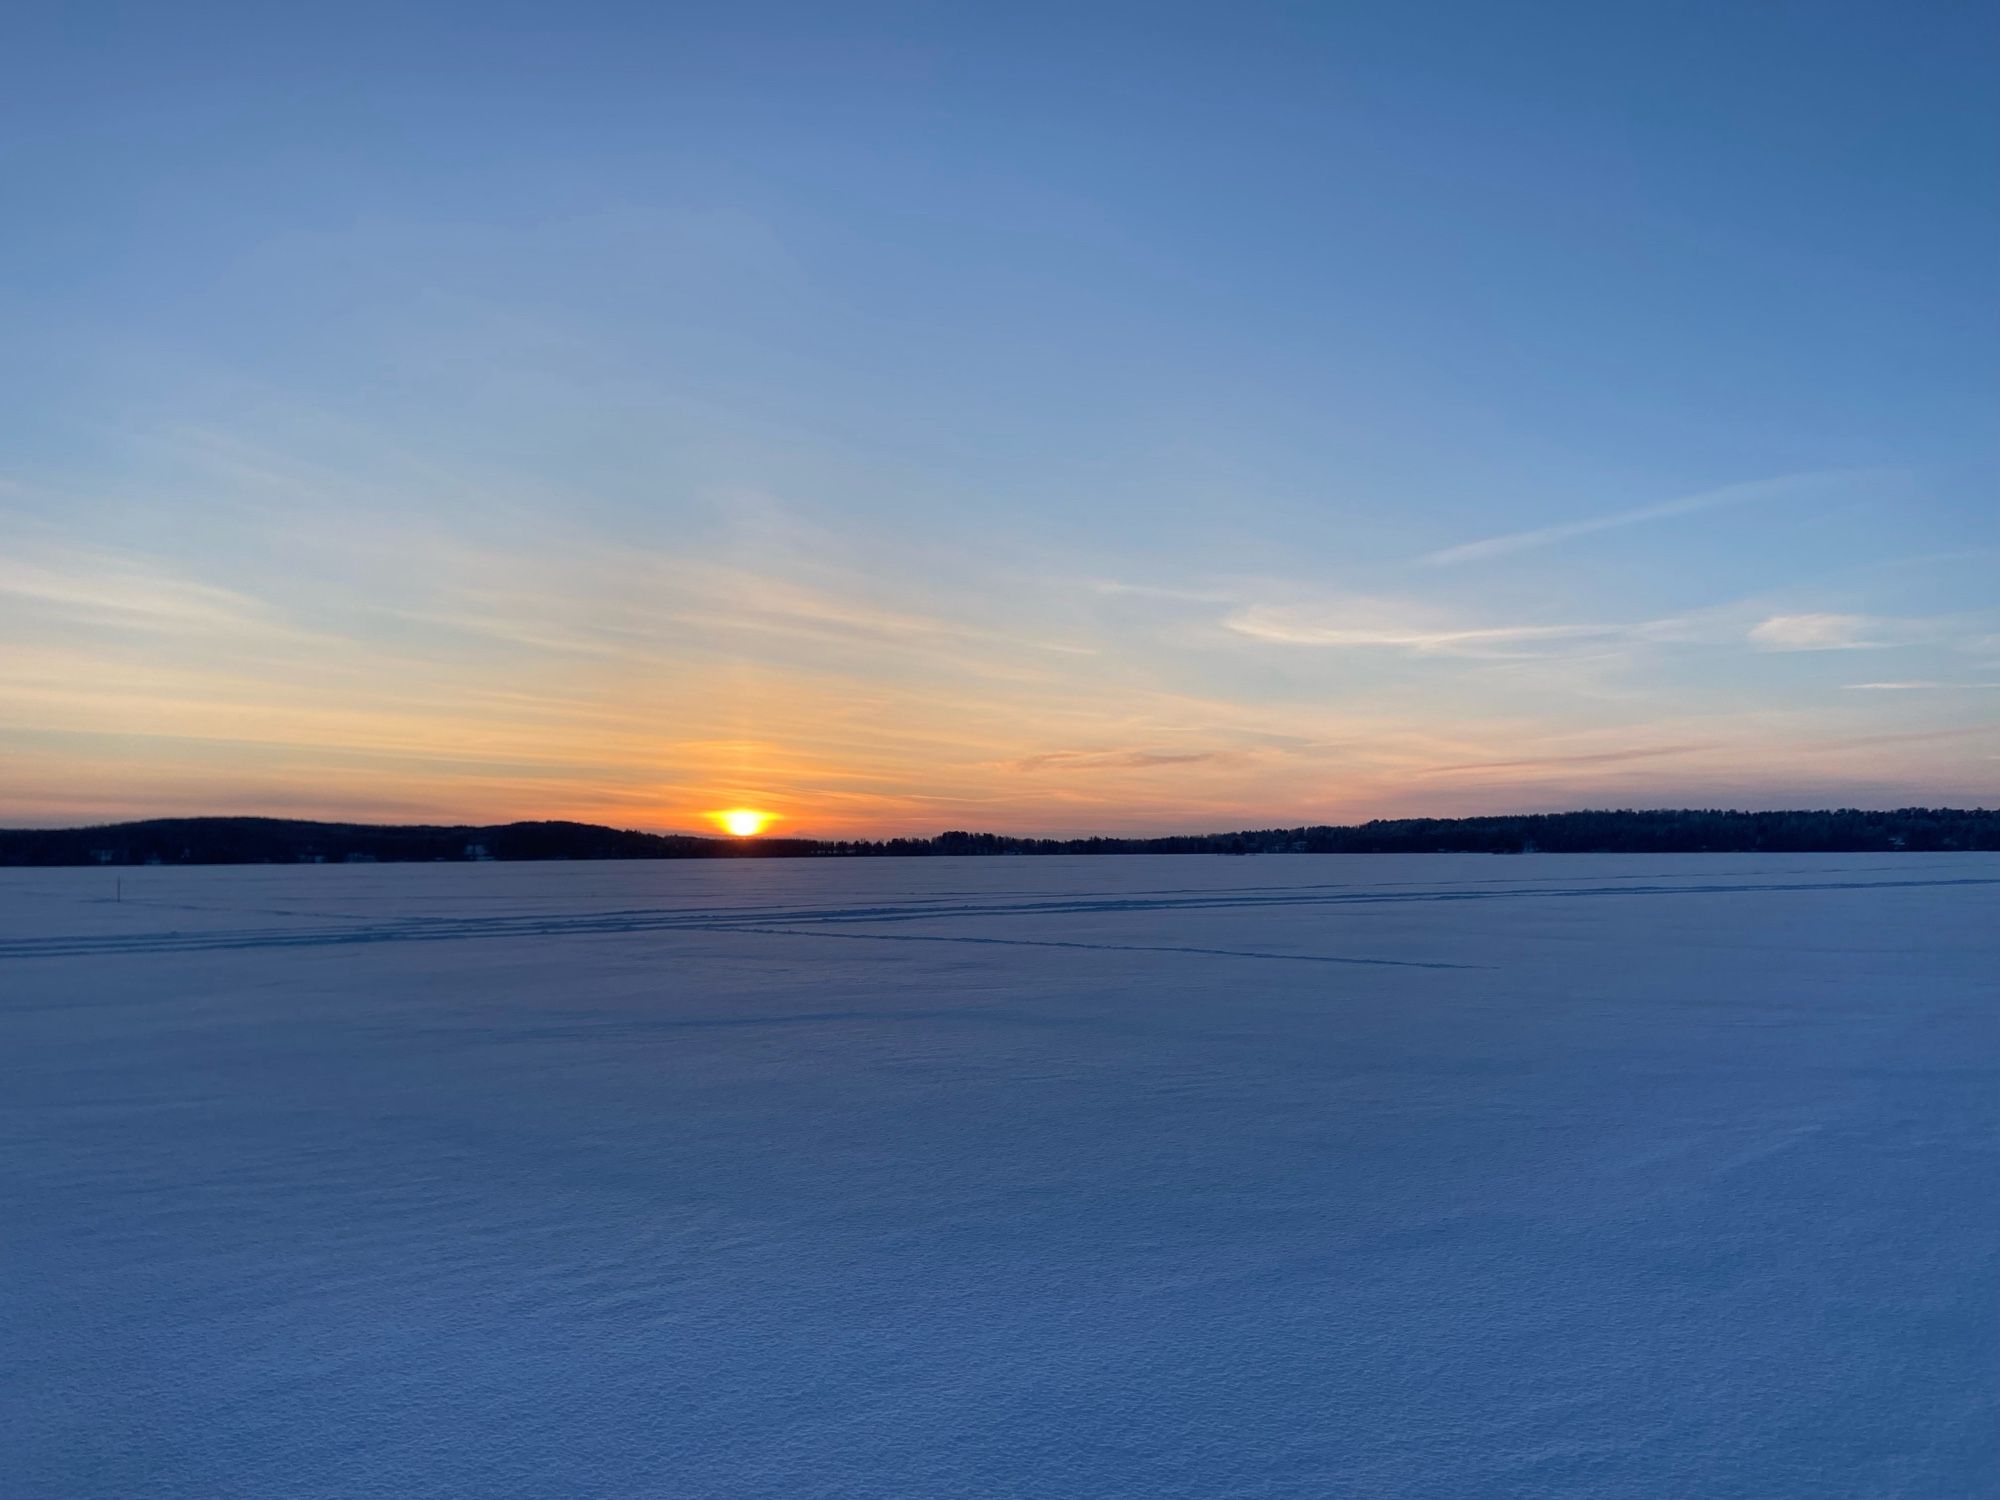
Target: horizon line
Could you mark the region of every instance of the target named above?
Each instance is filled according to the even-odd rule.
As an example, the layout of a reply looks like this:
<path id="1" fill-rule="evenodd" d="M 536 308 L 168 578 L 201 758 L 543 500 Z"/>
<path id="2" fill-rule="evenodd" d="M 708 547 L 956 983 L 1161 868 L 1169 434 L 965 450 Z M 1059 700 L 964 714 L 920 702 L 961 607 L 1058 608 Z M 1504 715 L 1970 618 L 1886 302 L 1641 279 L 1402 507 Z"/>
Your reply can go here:
<path id="1" fill-rule="evenodd" d="M 254 822 L 343 829 L 470 831 L 542 826 L 563 826 L 653 838 L 687 839 L 732 846 L 780 843 L 842 844 L 933 841 L 956 835 L 1058 843 L 1090 841 L 1142 841 L 1317 829 L 1356 829 L 1378 824 L 1415 823 L 1459 823 L 1614 814 L 1723 814 L 1737 816 L 1880 814 L 1911 812 L 2000 815 L 2000 806 L 1909 803 L 1890 805 L 1833 804 L 1770 806 L 1668 804 L 1576 806 L 1552 811 L 1513 811 L 1449 815 L 1421 814 L 1370 817 L 1348 822 L 1277 822 L 1155 832 L 1016 833 L 987 828 L 942 828 L 930 833 L 886 833 L 839 835 L 764 832 L 744 835 L 598 823 L 572 818 L 516 818 L 485 822 L 381 822 L 368 820 L 295 817 L 261 813 L 164 814 L 76 824 L 0 824 L 0 835 L 72 834 L 166 823 Z"/>

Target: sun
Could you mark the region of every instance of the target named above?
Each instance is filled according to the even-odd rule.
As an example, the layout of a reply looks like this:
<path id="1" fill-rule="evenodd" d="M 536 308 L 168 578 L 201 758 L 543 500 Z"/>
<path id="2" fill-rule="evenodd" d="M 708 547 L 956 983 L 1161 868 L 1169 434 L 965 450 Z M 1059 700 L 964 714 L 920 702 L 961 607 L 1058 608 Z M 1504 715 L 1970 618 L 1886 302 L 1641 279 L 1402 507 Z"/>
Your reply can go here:
<path id="1" fill-rule="evenodd" d="M 752 837 L 765 829 L 773 820 L 773 815 L 752 809 L 733 809 L 713 814 L 713 818 L 727 833 L 740 838 Z"/>

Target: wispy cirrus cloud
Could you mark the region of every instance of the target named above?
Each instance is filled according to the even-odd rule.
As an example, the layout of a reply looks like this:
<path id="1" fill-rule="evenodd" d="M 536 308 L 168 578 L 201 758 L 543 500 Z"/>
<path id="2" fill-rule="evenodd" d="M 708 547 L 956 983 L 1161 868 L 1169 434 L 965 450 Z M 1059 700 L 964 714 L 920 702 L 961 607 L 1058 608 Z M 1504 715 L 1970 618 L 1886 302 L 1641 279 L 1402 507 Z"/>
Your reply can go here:
<path id="1" fill-rule="evenodd" d="M 1972 725 L 1947 728 L 1861 736 L 1845 736 L 1805 742 L 1795 749 L 1808 753 L 1837 752 L 1852 749 L 1870 749 L 1883 746 L 1920 744 L 1969 738 L 2000 736 L 2000 725 Z"/>
<path id="2" fill-rule="evenodd" d="M 1467 625 L 1378 601 L 1345 601 L 1329 604 L 1251 605 L 1226 616 L 1221 624 L 1230 632 L 1259 641 L 1296 646 L 1393 650 L 1415 655 L 1481 657 L 1543 654 L 1526 648 L 1560 642 L 1612 638 L 1624 632 L 1624 627 L 1599 624 L 1545 624 Z"/>
<path id="3" fill-rule="evenodd" d="M 0 598 L 80 622 L 154 631 L 216 633 L 243 632 L 297 634 L 274 606 L 245 593 L 188 577 L 149 560 L 78 549 L 55 549 L 0 559 Z"/>
<path id="4" fill-rule="evenodd" d="M 1980 691 L 2000 689 L 2000 682 L 1978 681 L 1956 681 L 1925 679 L 1877 681 L 1844 684 L 1844 690 L 1873 692 Z"/>
<path id="5" fill-rule="evenodd" d="M 1444 765 L 1426 768 L 1414 774 L 1426 777 L 1504 771 L 1562 770 L 1568 768 L 1618 764 L 1692 754 L 1718 749 L 1719 742 L 1708 741 L 1670 744 L 1586 753 L 1562 754 L 1525 759 L 1492 761 Z"/>
<path id="6" fill-rule="evenodd" d="M 1555 545 L 1584 536 L 1702 512 L 1799 498 L 1854 488 L 1870 482 L 1885 482 L 1901 476 L 1890 470 L 1838 470 L 1801 473 L 1719 487 L 1651 504 L 1543 527 L 1487 537 L 1424 554 L 1418 561 L 1431 566 L 1451 566 Z"/>
<path id="7" fill-rule="evenodd" d="M 1108 578 L 1088 578 L 1080 581 L 1080 586 L 1098 595 L 1110 597 L 1128 597 L 1188 604 L 1226 604 L 1234 601 L 1238 596 L 1230 590 L 1218 588 L 1192 588 L 1133 582 Z"/>
<path id="8" fill-rule="evenodd" d="M 1868 615 L 1836 613 L 1802 613 L 1771 616 L 1748 630 L 1748 641 L 1761 650 L 1785 652 L 1882 649 L 1896 643 L 1888 638 L 1890 623 Z"/>
<path id="9" fill-rule="evenodd" d="M 1011 763 L 1014 769 L 1025 771 L 1056 770 L 1136 769 L 1238 762 L 1247 758 L 1251 752 L 1240 750 L 1213 750 L 1180 752 L 1137 749 L 1098 751 L 1052 751 L 1021 758 Z"/>
<path id="10" fill-rule="evenodd" d="M 486 570 L 493 581 L 459 581 L 439 591 L 435 603 L 390 611 L 404 619 L 540 651 L 629 660 L 658 658 L 691 639 L 794 641 L 949 662 L 987 674 L 1033 676 L 1045 659 L 1082 658 L 1097 654 L 1092 646 L 867 597 L 863 582 L 823 568 L 814 582 L 710 560 L 665 558 L 646 554 L 585 551 L 542 559 L 490 557 Z"/>

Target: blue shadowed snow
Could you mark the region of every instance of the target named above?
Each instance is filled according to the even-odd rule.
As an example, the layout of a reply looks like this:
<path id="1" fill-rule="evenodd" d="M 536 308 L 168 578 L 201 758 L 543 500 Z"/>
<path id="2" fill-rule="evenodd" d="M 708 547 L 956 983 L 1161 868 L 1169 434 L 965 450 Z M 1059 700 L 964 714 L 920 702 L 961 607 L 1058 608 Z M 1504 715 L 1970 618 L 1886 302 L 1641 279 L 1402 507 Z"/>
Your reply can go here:
<path id="1" fill-rule="evenodd" d="M 785 1497 L 1744 1497 L 1978 1497 L 2000 1482 L 2000 857 L 1140 858 L 0 872 L 0 1243 L 8 1308 L 0 1355 L 0 1493 L 13 1497 Z"/>

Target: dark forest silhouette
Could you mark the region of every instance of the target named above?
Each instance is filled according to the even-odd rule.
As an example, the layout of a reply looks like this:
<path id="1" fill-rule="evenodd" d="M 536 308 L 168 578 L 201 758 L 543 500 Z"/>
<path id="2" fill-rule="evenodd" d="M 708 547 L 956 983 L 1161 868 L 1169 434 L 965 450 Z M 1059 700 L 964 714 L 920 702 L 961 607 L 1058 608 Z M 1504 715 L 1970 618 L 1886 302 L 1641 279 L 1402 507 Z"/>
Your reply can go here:
<path id="1" fill-rule="evenodd" d="M 165 819 L 65 830 L 0 830 L 0 866 L 820 857 L 1308 853 L 1494 853 L 1822 852 L 2000 850 L 2000 810 L 1904 808 L 1886 812 L 1850 809 L 1753 812 L 1714 810 L 1613 810 L 1448 819 L 1379 820 L 1352 826 L 1307 826 L 1168 837 L 1047 839 L 952 831 L 929 838 L 831 840 L 773 837 L 738 839 L 653 834 L 571 822 L 521 822 L 491 826 L 367 825 L 240 817 Z"/>

